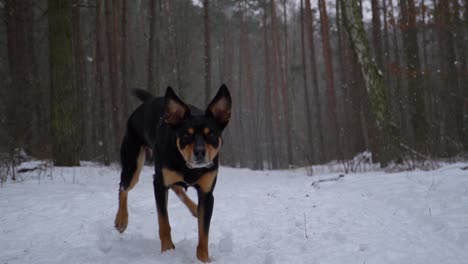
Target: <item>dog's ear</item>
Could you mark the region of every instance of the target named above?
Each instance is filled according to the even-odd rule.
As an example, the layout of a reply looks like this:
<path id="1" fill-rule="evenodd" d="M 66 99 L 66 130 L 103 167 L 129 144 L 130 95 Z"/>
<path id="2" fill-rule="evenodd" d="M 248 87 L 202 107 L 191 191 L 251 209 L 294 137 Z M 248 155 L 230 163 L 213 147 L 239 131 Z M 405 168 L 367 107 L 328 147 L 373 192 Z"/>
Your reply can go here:
<path id="1" fill-rule="evenodd" d="M 230 94 L 228 89 L 226 85 L 222 84 L 218 91 L 216 95 L 208 106 L 206 111 L 206 115 L 214 117 L 215 119 L 221 126 L 223 129 L 227 125 L 230 119 L 231 115 L 231 108 L 232 102 Z"/>
<path id="2" fill-rule="evenodd" d="M 181 123 L 186 117 L 190 115 L 190 111 L 188 107 L 175 93 L 171 87 L 168 87 L 166 91 L 165 97 L 165 101 L 164 112 L 165 110 L 164 119 L 165 122 L 171 125 L 177 125 Z"/>

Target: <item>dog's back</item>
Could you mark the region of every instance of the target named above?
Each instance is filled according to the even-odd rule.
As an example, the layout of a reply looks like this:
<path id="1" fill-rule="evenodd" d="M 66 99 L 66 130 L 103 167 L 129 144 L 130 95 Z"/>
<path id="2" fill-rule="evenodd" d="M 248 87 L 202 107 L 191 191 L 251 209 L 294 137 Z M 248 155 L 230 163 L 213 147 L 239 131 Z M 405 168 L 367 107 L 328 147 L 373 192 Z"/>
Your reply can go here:
<path id="1" fill-rule="evenodd" d="M 157 131 L 157 126 L 162 125 L 160 122 L 164 114 L 164 97 L 154 97 L 150 94 L 143 90 L 135 89 L 132 94 L 142 101 L 142 103 L 130 116 L 127 122 L 127 133 L 133 133 L 131 134 L 141 140 L 141 144 L 151 148 L 154 144 Z"/>

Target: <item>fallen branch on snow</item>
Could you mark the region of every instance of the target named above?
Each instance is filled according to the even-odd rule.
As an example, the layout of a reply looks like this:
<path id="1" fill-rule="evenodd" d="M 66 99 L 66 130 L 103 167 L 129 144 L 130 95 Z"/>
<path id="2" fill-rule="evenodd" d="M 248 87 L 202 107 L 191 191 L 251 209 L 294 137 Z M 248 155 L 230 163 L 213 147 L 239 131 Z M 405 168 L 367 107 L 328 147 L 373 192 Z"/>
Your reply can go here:
<path id="1" fill-rule="evenodd" d="M 342 174 L 338 174 L 340 175 L 332 175 L 322 176 L 318 181 L 314 181 L 311 185 L 311 186 L 315 186 L 319 184 L 319 183 L 326 182 L 337 181 L 344 177 L 346 175 Z"/>

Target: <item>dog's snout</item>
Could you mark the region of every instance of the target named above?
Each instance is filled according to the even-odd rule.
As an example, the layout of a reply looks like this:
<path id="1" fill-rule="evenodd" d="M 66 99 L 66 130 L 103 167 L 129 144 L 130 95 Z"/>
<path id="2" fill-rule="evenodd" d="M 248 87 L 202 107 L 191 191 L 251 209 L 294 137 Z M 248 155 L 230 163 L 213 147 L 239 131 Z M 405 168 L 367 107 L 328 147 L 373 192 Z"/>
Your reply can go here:
<path id="1" fill-rule="evenodd" d="M 196 158 L 204 158 L 205 154 L 206 154 L 206 150 L 204 146 L 196 146 L 194 149 L 194 154 Z"/>

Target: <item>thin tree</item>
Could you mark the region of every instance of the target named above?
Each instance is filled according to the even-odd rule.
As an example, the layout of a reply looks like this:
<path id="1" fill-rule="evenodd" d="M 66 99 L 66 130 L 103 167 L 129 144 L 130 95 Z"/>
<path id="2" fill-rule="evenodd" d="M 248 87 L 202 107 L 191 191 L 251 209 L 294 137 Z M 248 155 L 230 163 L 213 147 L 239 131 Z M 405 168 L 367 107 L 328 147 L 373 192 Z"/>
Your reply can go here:
<path id="1" fill-rule="evenodd" d="M 209 4 L 209 0 L 204 0 L 203 3 L 203 9 L 204 31 L 204 50 L 205 54 L 204 58 L 205 72 L 205 104 L 208 105 L 211 99 L 211 93 L 210 95 L 211 86 L 211 59 L 210 36 L 210 17 Z"/>
<path id="2" fill-rule="evenodd" d="M 321 102 L 320 98 L 319 89 L 320 88 L 318 83 L 317 74 L 315 51 L 314 31 L 313 22 L 313 18 L 310 0 L 305 0 L 305 12 L 306 28 L 308 40 L 309 51 L 311 72 L 313 95 L 314 98 L 313 103 L 315 107 L 316 124 L 315 126 L 317 129 L 318 137 L 315 141 L 318 151 L 318 156 L 316 162 L 322 162 L 328 159 L 328 153 L 325 149 L 324 144 L 325 144 L 324 129 L 322 118 Z"/>
<path id="3" fill-rule="evenodd" d="M 51 88 L 52 94 L 51 99 L 52 117 L 53 149 L 53 155 L 54 165 L 59 166 L 72 166 L 79 165 L 77 134 L 78 127 L 76 121 L 76 115 L 78 108 L 76 94 L 77 92 L 73 80 L 74 76 L 73 71 L 73 56 L 71 14 L 71 1 L 49 0 L 48 5 L 49 28 Z"/>
<path id="4" fill-rule="evenodd" d="M 333 133 L 333 137 L 334 141 L 338 143 L 334 153 L 339 154 L 341 151 L 341 143 L 340 128 L 338 124 L 338 116 L 336 102 L 336 94 L 334 82 L 334 77 L 333 62 L 330 39 L 329 35 L 329 21 L 326 6 L 325 0 L 319 0 L 320 19 L 321 23 L 322 41 L 323 54 L 325 65 L 325 73 L 327 88 L 328 110 L 330 122 L 331 122 Z"/>
<path id="5" fill-rule="evenodd" d="M 417 39 L 418 32 L 416 22 L 416 10 L 414 0 L 400 0 L 401 22 L 403 41 L 403 47 L 406 63 L 406 73 L 408 89 L 408 105 L 411 113 L 409 113 L 413 131 L 413 146 L 417 151 L 425 153 L 428 151 L 428 125 L 425 114 L 424 93 L 424 89 L 422 85 L 420 70 L 419 47 Z"/>
<path id="6" fill-rule="evenodd" d="M 121 75 L 121 91 L 122 105 L 123 103 L 122 109 L 123 114 L 122 118 L 126 118 L 126 117 L 130 110 L 129 107 L 129 100 L 127 100 L 128 96 L 128 87 L 127 64 L 127 50 L 128 46 L 127 27 L 127 16 L 128 16 L 127 12 L 128 0 L 122 0 L 122 7 L 121 14 L 122 12 L 121 27 L 121 61 L 120 65 Z"/>
<path id="7" fill-rule="evenodd" d="M 159 58 L 155 58 L 156 52 L 156 47 L 158 40 L 158 36 L 156 35 L 157 19 L 158 19 L 157 14 L 157 0 L 150 0 L 150 25 L 148 37 L 149 44 L 148 47 L 148 70 L 147 79 L 148 77 L 147 86 L 147 90 L 155 92 L 156 95 L 158 91 L 155 91 L 155 89 L 160 89 L 156 86 L 160 85 L 159 83 L 155 83 L 156 75 L 157 77 L 159 70 L 157 66 L 155 71 L 155 65 L 159 60 Z"/>
<path id="8" fill-rule="evenodd" d="M 105 70 L 105 52 L 104 47 L 105 45 L 103 17 L 104 1 L 98 1 L 96 11 L 96 42 L 95 46 L 96 54 L 96 61 L 95 88 L 98 99 L 98 111 L 100 120 L 98 120 L 99 128 L 97 135 L 98 142 L 95 144 L 101 147 L 102 159 L 105 165 L 110 165 L 110 145 L 111 141 L 110 136 L 111 127 L 109 124 L 111 123 L 110 112 L 107 108 L 108 103 L 106 101 L 108 98 L 108 94 L 105 85 L 104 68 Z"/>
<path id="9" fill-rule="evenodd" d="M 303 0 L 300 0 L 300 24 L 301 46 L 301 53 L 302 73 L 304 96 L 304 100 L 306 111 L 305 115 L 306 117 L 307 132 L 306 133 L 308 143 L 307 147 L 308 149 L 306 152 L 307 157 L 306 158 L 310 161 L 312 161 L 314 144 L 313 143 L 312 115 L 311 111 L 309 91 L 307 79 L 307 68 L 306 57 L 305 40 L 305 36 L 304 23 L 305 25 L 304 13 Z"/>
<path id="10" fill-rule="evenodd" d="M 382 45 L 381 41 L 382 37 L 381 28 L 380 11 L 380 7 L 379 0 L 371 0 L 372 18 L 372 38 L 374 50 L 375 58 L 376 58 L 377 64 L 381 69 L 383 65 L 382 62 Z"/>
<path id="11" fill-rule="evenodd" d="M 274 89 L 272 84 L 272 80 L 270 72 L 271 68 L 270 69 L 271 62 L 270 58 L 271 54 L 269 43 L 268 30 L 268 11 L 268 7 L 267 0 L 262 0 L 263 10 L 263 14 L 262 18 L 263 28 L 264 61 L 265 87 L 265 100 L 264 104 L 266 116 L 268 117 L 265 128 L 267 137 L 266 141 L 268 146 L 267 151 L 269 155 L 269 159 L 272 168 L 278 168 L 278 154 L 275 140 L 277 131 L 275 130 L 273 125 L 276 124 L 276 112 L 272 105 L 272 89 Z"/>

